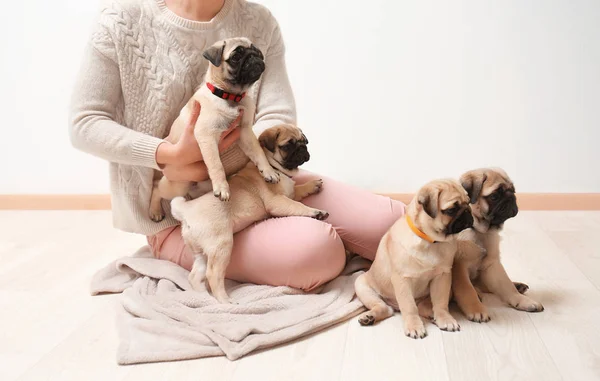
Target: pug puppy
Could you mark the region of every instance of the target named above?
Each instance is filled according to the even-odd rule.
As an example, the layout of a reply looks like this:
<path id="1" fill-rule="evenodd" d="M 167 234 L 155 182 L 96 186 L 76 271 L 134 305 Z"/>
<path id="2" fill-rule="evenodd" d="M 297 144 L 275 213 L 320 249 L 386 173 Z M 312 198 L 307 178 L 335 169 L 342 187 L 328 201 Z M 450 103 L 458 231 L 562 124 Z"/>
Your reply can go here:
<path id="1" fill-rule="evenodd" d="M 265 69 L 264 57 L 261 51 L 247 38 L 230 38 L 216 43 L 202 53 L 209 62 L 209 67 L 203 83 L 193 95 L 171 127 L 169 135 L 165 140 L 174 143 L 178 141 L 185 127 L 185 123 L 189 118 L 195 101 L 199 102 L 202 108 L 194 129 L 194 133 L 206 164 L 214 196 L 223 201 L 230 200 L 230 191 L 225 172 L 219 156 L 218 143 L 222 134 L 238 116 L 240 110 L 245 109 L 240 125 L 241 134 L 238 145 L 258 169 L 264 180 L 270 183 L 278 183 L 279 175 L 269 164 L 252 129 L 255 112 L 255 101 L 247 91 L 261 76 Z M 178 196 L 187 196 L 192 182 L 174 182 L 156 172 L 149 213 L 151 219 L 159 223 L 164 217 L 161 202 L 162 198 L 170 200 Z"/>
<path id="2" fill-rule="evenodd" d="M 302 216 L 323 220 L 328 217 L 328 212 L 309 207 L 299 202 L 303 198 L 321 191 L 323 184 L 322 180 L 313 180 L 297 186 L 292 178 L 296 173 L 299 166 L 310 159 L 307 147 L 308 141 L 300 129 L 291 125 L 280 125 L 271 128 L 262 133 L 258 139 L 263 145 L 269 161 L 280 177 L 279 183 L 267 183 L 255 164 L 250 161 L 244 168 L 229 179 L 229 183 L 232 197 L 229 203 L 221 202 L 209 193 L 187 202 L 183 197 L 174 198 L 171 203 L 173 216 L 182 223 L 182 236 L 185 243 L 195 253 L 195 260 L 188 279 L 193 289 L 202 289 L 202 282 L 206 279 L 214 297 L 221 303 L 229 303 L 229 298 L 224 285 L 225 272 L 230 260 L 233 244 L 233 235 L 250 225 L 267 217 Z"/>
<path id="3" fill-rule="evenodd" d="M 466 172 L 460 178 L 460 182 L 469 195 L 474 222 L 473 228 L 461 233 L 458 238 L 458 251 L 454 261 L 452 272 L 452 287 L 453 297 L 468 319 L 477 322 L 486 322 L 490 320 L 489 313 L 479 297 L 476 289 L 498 295 L 502 301 L 519 310 L 530 312 L 541 312 L 544 308 L 540 303 L 522 294 L 528 289 L 527 285 L 520 283 L 513 283 L 509 278 L 500 260 L 500 235 L 505 221 L 516 216 L 518 212 L 514 185 L 503 169 L 483 168 Z"/>
<path id="4" fill-rule="evenodd" d="M 405 334 L 412 338 L 423 338 L 427 335 L 423 322 L 419 316 L 417 303 L 431 295 L 435 323 L 441 330 L 457 331 L 461 328 L 449 312 L 448 308 L 451 286 L 451 268 L 457 248 L 456 237 L 458 233 L 471 227 L 473 223 L 467 192 L 457 181 L 448 179 L 432 181 L 421 188 L 407 207 L 405 216 L 401 218 L 389 229 L 380 242 L 374 262 L 369 270 L 358 277 L 355 283 L 355 290 L 358 297 L 369 310 L 361 315 L 358 320 L 361 325 L 369 325 L 392 316 L 394 309 L 399 309 L 403 317 Z"/>

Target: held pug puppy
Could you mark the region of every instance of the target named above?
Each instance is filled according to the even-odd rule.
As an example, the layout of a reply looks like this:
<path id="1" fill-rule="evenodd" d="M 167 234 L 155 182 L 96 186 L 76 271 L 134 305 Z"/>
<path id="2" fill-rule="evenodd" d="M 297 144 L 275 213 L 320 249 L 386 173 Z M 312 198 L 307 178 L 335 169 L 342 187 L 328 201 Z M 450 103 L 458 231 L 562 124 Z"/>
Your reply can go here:
<path id="1" fill-rule="evenodd" d="M 474 284 L 482 291 L 496 294 L 506 303 L 519 310 L 531 312 L 543 311 L 543 305 L 522 294 L 529 287 L 521 283 L 512 283 L 500 261 L 500 233 L 505 221 L 517 215 L 518 211 L 515 194 L 515 187 L 506 173 L 502 169 L 484 168 L 467 172 L 461 176 L 460 181 L 462 185 L 469 194 L 474 222 L 473 229 L 459 234 L 459 248 L 453 264 L 452 277 L 452 286 L 453 296 L 460 308 L 469 320 L 479 322 L 486 322 L 490 320 L 487 309 L 480 300 Z"/>
<path id="2" fill-rule="evenodd" d="M 355 290 L 359 299 L 370 310 L 359 316 L 359 324 L 369 325 L 392 316 L 393 312 L 392 306 L 400 311 L 403 317 L 405 334 L 413 339 L 426 337 L 426 332 L 423 322 L 419 316 L 417 303 L 431 295 L 435 324 L 442 330 L 457 331 L 461 328 L 449 312 L 448 307 L 451 285 L 451 268 L 457 248 L 456 235 L 473 224 L 467 193 L 456 180 L 435 180 L 423 186 L 407 207 L 405 217 L 399 219 L 382 238 L 374 261 L 370 269 L 358 277 L 355 283 Z"/>
<path id="3" fill-rule="evenodd" d="M 198 101 L 202 107 L 194 129 L 194 133 L 202 153 L 212 185 L 213 194 L 222 201 L 230 200 L 230 192 L 223 166 L 219 157 L 218 144 L 221 135 L 237 117 L 240 109 L 245 109 L 240 126 L 239 146 L 252 162 L 257 166 L 265 181 L 276 184 L 279 180 L 279 175 L 269 164 L 251 128 L 255 113 L 255 101 L 245 93 L 261 76 L 265 69 L 263 53 L 246 38 L 232 38 L 216 42 L 202 54 L 209 62 L 209 67 L 203 83 L 183 109 L 171 128 L 167 141 L 174 143 L 178 141 L 190 116 L 194 101 Z M 150 204 L 150 218 L 158 223 L 165 217 L 161 205 L 161 199 L 171 199 L 177 196 L 186 196 L 190 190 L 191 182 L 171 182 L 163 176 L 155 181 Z M 157 177 L 162 176 L 157 171 Z"/>
<path id="4" fill-rule="evenodd" d="M 298 128 L 290 125 L 279 125 L 266 130 L 259 138 L 268 154 L 269 161 L 281 175 L 278 184 L 266 183 L 257 167 L 251 162 L 229 179 L 232 200 L 228 203 L 223 203 L 208 193 L 188 202 L 182 196 L 172 200 L 172 215 L 182 223 L 182 235 L 185 243 L 195 253 L 195 260 L 189 276 L 190 283 L 194 289 L 200 289 L 205 276 L 215 298 L 222 303 L 228 303 L 229 298 L 225 290 L 224 279 L 232 251 L 234 234 L 252 224 L 268 217 L 303 216 L 324 220 L 329 216 L 327 212 L 311 208 L 298 202 L 307 196 L 320 192 L 323 180 L 313 180 L 297 186 L 291 177 L 297 172 L 297 168 L 310 158 L 306 145 L 308 141 Z"/>

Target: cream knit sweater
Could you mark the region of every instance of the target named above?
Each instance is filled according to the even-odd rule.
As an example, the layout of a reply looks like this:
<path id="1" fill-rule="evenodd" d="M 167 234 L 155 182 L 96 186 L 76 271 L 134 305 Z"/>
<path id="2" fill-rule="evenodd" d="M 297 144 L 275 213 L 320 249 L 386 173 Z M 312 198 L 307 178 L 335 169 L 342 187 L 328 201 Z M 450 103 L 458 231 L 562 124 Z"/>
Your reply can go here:
<path id="1" fill-rule="evenodd" d="M 220 39 L 239 36 L 249 37 L 266 56 L 266 69 L 261 80 L 252 88 L 257 104 L 255 130 L 257 134 L 277 123 L 295 123 L 295 105 L 285 66 L 284 45 L 277 22 L 267 9 L 260 5 L 242 0 L 226 0 L 222 10 L 209 22 L 197 22 L 181 18 L 167 8 L 163 0 L 110 0 L 103 6 L 85 54 L 72 97 L 70 112 L 70 135 L 73 146 L 78 149 L 109 161 L 113 222 L 116 228 L 129 232 L 151 235 L 178 223 L 170 214 L 168 203 L 163 203 L 167 216 L 161 223 L 152 222 L 147 215 L 152 186 L 153 169 L 158 169 L 155 157 L 157 148 L 181 109 L 202 81 L 207 69 L 207 60 L 202 57 L 202 51 Z M 235 144 L 221 156 L 225 167 L 230 169 L 241 168 L 248 160 Z"/>

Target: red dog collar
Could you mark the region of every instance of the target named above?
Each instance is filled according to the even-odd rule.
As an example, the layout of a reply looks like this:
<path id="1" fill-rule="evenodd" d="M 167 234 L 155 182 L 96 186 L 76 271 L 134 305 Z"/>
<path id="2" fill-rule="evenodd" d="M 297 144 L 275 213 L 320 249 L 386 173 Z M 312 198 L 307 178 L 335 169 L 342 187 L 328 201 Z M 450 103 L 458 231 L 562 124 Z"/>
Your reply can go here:
<path id="1" fill-rule="evenodd" d="M 220 98 L 237 102 L 239 102 L 244 98 L 246 94 L 245 92 L 241 94 L 234 94 L 226 92 L 223 90 L 216 87 L 210 83 L 207 82 L 206 84 L 209 90 L 216 96 Z"/>

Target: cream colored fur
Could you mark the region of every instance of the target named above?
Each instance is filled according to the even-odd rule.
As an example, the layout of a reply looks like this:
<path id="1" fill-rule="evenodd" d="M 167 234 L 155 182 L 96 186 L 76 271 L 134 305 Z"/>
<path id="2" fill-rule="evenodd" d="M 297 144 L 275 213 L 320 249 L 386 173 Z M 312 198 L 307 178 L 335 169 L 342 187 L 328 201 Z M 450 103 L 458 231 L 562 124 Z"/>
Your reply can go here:
<path id="1" fill-rule="evenodd" d="M 538 302 L 522 294 L 528 287 L 524 284 L 512 282 L 506 272 L 500 260 L 500 254 L 501 228 L 490 228 L 484 217 L 488 212 L 489 207 L 486 198 L 502 185 L 512 187 L 513 183 L 503 170 L 490 168 L 470 171 L 461 176 L 461 183 L 467 181 L 480 189 L 476 202 L 472 206 L 473 215 L 475 220 L 474 227 L 459 234 L 459 249 L 454 261 L 452 290 L 454 299 L 469 320 L 477 322 L 486 322 L 491 320 L 487 309 L 480 299 L 477 290 L 494 293 L 504 302 L 516 309 L 531 312 L 539 312 L 543 310 L 543 306 Z"/>
<path id="2" fill-rule="evenodd" d="M 455 180 L 438 180 L 428 184 L 420 189 L 405 211 L 418 228 L 438 242 L 430 243 L 419 237 L 411 230 L 405 218 L 400 218 L 382 238 L 374 261 L 369 271 L 358 277 L 355 286 L 358 297 L 369 310 L 359 317 L 360 325 L 369 325 L 392 316 L 395 307 L 403 314 L 405 335 L 414 338 L 426 337 L 426 330 L 418 312 L 417 303 L 431 295 L 434 321 L 441 330 L 458 331 L 460 327 L 448 310 L 448 305 L 451 286 L 451 269 L 457 246 L 454 236 L 447 236 L 441 233 L 452 220 L 449 216 L 444 215 L 441 210 L 457 202 L 464 208 L 468 208 L 468 197 L 466 191 Z M 424 207 L 419 201 L 425 196 L 436 201 L 437 216 L 433 218 L 424 211 Z"/>
<path id="3" fill-rule="evenodd" d="M 194 100 L 201 104 L 201 111 L 194 128 L 194 133 L 197 140 L 205 162 L 212 185 L 213 194 L 222 201 L 230 200 L 230 191 L 223 165 L 219 156 L 218 144 L 222 134 L 238 116 L 240 109 L 245 110 L 240 125 L 241 134 L 238 144 L 251 161 L 256 165 L 263 177 L 264 181 L 275 183 L 279 180 L 279 175 L 269 164 L 252 129 L 255 113 L 255 102 L 247 87 L 233 87 L 227 83 L 227 58 L 238 46 L 251 47 L 251 41 L 245 38 L 233 38 L 215 43 L 215 47 L 225 45 L 223 52 L 222 62 L 219 68 L 209 63 L 209 68 L 204 81 L 183 109 L 173 124 L 166 140 L 175 144 L 179 139 L 191 114 Z M 191 186 L 192 182 L 172 182 L 157 171 L 151 198 L 149 214 L 151 219 L 157 222 L 164 218 L 164 214 L 161 204 L 162 199 L 170 200 L 176 197 L 187 196 Z M 211 93 L 206 85 L 207 81 L 231 93 L 240 93 L 247 92 L 247 96 L 238 102 L 221 99 Z"/>
<path id="4" fill-rule="evenodd" d="M 171 200 L 172 215 L 182 223 L 182 235 L 185 242 L 195 254 L 195 261 L 191 270 L 189 280 L 193 288 L 201 289 L 205 277 L 214 297 L 222 303 L 228 303 L 229 299 L 224 286 L 225 273 L 229 262 L 233 245 L 233 235 L 253 223 L 269 217 L 302 216 L 319 219 L 325 219 L 329 216 L 327 212 L 309 207 L 298 202 L 309 195 L 320 192 L 323 185 L 322 180 L 313 180 L 297 186 L 284 170 L 278 171 L 281 180 L 275 184 L 267 183 L 255 165 L 250 162 L 239 172 L 229 179 L 231 198 L 228 203 L 221 202 L 209 193 L 187 202 L 182 196 Z M 273 127 L 272 129 L 281 130 L 278 139 L 285 139 L 290 132 L 290 125 Z M 280 163 L 274 161 L 273 166 L 281 167 Z M 295 134 L 302 135 L 297 128 Z M 282 153 L 276 155 L 282 158 Z"/>

